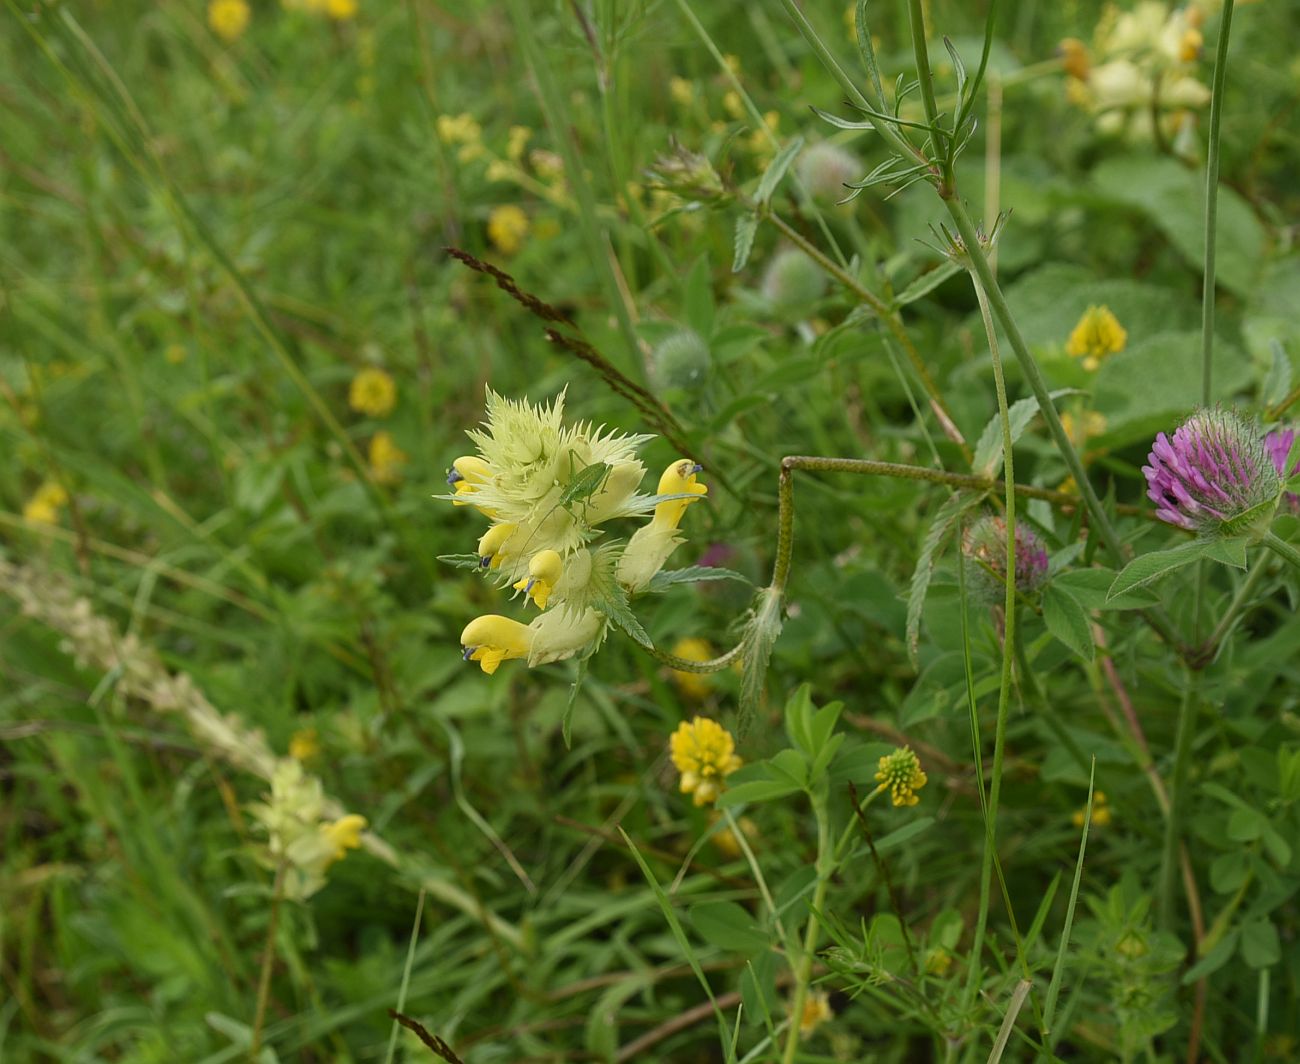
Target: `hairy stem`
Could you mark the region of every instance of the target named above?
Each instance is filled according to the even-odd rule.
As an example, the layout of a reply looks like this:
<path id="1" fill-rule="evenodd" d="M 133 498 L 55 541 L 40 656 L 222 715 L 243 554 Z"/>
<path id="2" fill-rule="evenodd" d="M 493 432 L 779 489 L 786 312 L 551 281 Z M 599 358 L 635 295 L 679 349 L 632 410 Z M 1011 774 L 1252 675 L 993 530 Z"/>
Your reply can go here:
<path id="1" fill-rule="evenodd" d="M 1215 311 L 1215 288 L 1217 221 L 1217 197 L 1219 169 L 1222 99 L 1226 78 L 1227 54 L 1234 4 L 1234 0 L 1225 0 L 1223 9 L 1216 55 L 1208 134 L 1204 235 L 1205 244 L 1202 307 L 1202 405 L 1208 405 L 1211 400 L 1213 335 Z"/>
<path id="2" fill-rule="evenodd" d="M 802 1016 L 806 1002 L 814 955 L 820 928 L 817 914 L 823 910 L 833 864 L 833 855 L 831 850 L 829 817 L 823 800 L 814 797 L 813 806 L 818 828 L 818 850 L 816 864 L 817 879 L 802 948 L 796 963 L 794 989 L 791 1001 L 789 1023 L 781 1064 L 793 1064 L 797 1054 Z"/>

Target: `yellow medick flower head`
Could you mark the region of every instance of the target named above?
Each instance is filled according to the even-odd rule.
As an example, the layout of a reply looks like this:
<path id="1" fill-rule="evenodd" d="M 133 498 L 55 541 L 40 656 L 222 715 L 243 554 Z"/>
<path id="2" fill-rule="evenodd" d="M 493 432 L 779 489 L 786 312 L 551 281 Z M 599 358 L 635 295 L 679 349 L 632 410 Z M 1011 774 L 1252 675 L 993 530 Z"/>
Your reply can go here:
<path id="1" fill-rule="evenodd" d="M 735 90 L 730 90 L 723 95 L 723 106 L 728 115 L 734 119 L 740 119 L 745 113 L 743 102 L 739 94 Z"/>
<path id="2" fill-rule="evenodd" d="M 908 746 L 895 749 L 891 754 L 880 757 L 875 778 L 879 785 L 877 791 L 889 791 L 893 806 L 915 806 L 919 800 L 916 792 L 922 789 L 928 781 L 928 777 L 921 768 L 916 754 Z"/>
<path id="3" fill-rule="evenodd" d="M 511 164 L 503 160 L 493 159 L 488 165 L 485 171 L 485 179 L 489 182 L 504 182 L 512 180 L 515 175 L 515 171 Z"/>
<path id="4" fill-rule="evenodd" d="M 477 144 L 481 138 L 481 126 L 469 113 L 462 113 L 456 116 L 441 114 L 436 120 L 435 126 L 439 137 L 444 143 L 451 145 Z"/>
<path id="5" fill-rule="evenodd" d="M 401 477 L 401 468 L 408 460 L 408 455 L 397 446 L 391 433 L 381 430 L 372 437 L 369 447 L 369 462 L 372 474 L 376 482 L 386 485 L 396 483 Z"/>
<path id="6" fill-rule="evenodd" d="M 349 388 L 349 405 L 353 410 L 371 417 L 381 418 L 387 416 L 395 406 L 396 398 L 396 386 L 392 376 L 379 367 L 368 367 L 359 371 L 354 377 Z"/>
<path id="7" fill-rule="evenodd" d="M 210 28 L 225 41 L 232 42 L 240 37 L 246 29 L 251 17 L 251 11 L 247 0 L 213 0 L 208 6 L 207 18 Z"/>
<path id="8" fill-rule="evenodd" d="M 322 830 L 326 838 L 334 847 L 332 860 L 336 861 L 344 858 L 349 850 L 358 849 L 360 845 L 360 835 L 367 825 L 366 818 L 357 814 L 348 814 L 324 826 Z"/>
<path id="9" fill-rule="evenodd" d="M 506 156 L 512 161 L 517 163 L 523 158 L 527 143 L 532 135 L 532 130 L 528 127 L 520 125 L 512 125 L 509 130 L 507 137 Z"/>
<path id="10" fill-rule="evenodd" d="M 357 15 L 359 7 L 358 0 L 326 0 L 325 11 L 329 18 L 338 21 L 344 21 L 352 19 Z"/>
<path id="11" fill-rule="evenodd" d="M 1105 827 L 1111 823 L 1112 817 L 1106 794 L 1098 789 L 1094 793 L 1091 823 L 1092 827 Z M 1072 813 L 1071 821 L 1074 827 L 1081 829 L 1084 825 L 1086 818 L 1087 810 L 1086 805 Z"/>
<path id="12" fill-rule="evenodd" d="M 670 738 L 669 748 L 672 762 L 681 775 L 679 788 L 682 794 L 692 794 L 695 806 L 702 806 L 714 802 L 724 789 L 725 777 L 741 767 L 743 762 L 735 753 L 734 737 L 714 720 L 697 716 L 690 723 L 682 722 Z"/>
<path id="13" fill-rule="evenodd" d="M 530 227 L 528 216 L 521 208 L 513 204 L 496 206 L 490 212 L 487 226 L 489 239 L 498 250 L 507 255 L 514 255 L 521 247 Z"/>
<path id="14" fill-rule="evenodd" d="M 25 520 L 34 523 L 54 525 L 58 523 L 61 510 L 68 502 L 69 498 L 65 489 L 55 481 L 47 480 L 38 488 L 24 506 L 22 514 Z"/>
<path id="15" fill-rule="evenodd" d="M 560 554 L 553 550 L 544 550 L 532 556 L 529 563 L 528 574 L 512 585 L 515 589 L 523 591 L 540 609 L 545 609 L 550 595 L 563 573 L 563 563 Z"/>
<path id="16" fill-rule="evenodd" d="M 1096 369 L 1104 358 L 1124 350 L 1127 340 L 1127 333 L 1111 310 L 1104 305 L 1089 305 L 1067 340 L 1066 351 L 1071 357 L 1082 358 L 1084 368 L 1091 371 Z"/>
<path id="17" fill-rule="evenodd" d="M 674 670 L 670 674 L 672 680 L 685 696 L 696 701 L 703 700 L 712 691 L 712 677 L 708 674 Z M 675 656 L 691 661 L 707 661 L 715 656 L 714 648 L 707 640 L 697 637 L 687 637 L 679 640 L 672 648 L 671 653 Z"/>
<path id="18" fill-rule="evenodd" d="M 1064 431 L 1076 448 L 1083 448 L 1088 440 L 1104 433 L 1107 427 L 1106 418 L 1098 412 L 1089 410 L 1083 412 L 1077 416 L 1068 411 L 1061 413 L 1061 420 Z"/>
<path id="19" fill-rule="evenodd" d="M 692 81 L 685 78 L 674 76 L 669 80 L 669 94 L 674 103 L 684 108 L 692 106 L 695 100 L 695 87 Z"/>
<path id="20" fill-rule="evenodd" d="M 826 992 L 819 989 L 810 989 L 806 998 L 802 1014 L 799 1020 L 801 1036 L 813 1033 L 819 1026 L 835 1017 L 830 1005 L 829 996 Z"/>

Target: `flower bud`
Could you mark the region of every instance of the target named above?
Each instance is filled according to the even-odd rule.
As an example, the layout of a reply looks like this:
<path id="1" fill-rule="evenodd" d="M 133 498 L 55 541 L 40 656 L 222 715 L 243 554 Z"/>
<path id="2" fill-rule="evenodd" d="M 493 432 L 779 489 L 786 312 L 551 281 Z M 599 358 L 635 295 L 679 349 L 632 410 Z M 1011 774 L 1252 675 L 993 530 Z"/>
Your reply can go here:
<path id="1" fill-rule="evenodd" d="M 650 362 L 654 378 L 662 387 L 693 391 L 703 384 L 711 374 L 712 362 L 709 346 L 697 333 L 689 329 L 683 329 L 668 336 L 655 347 L 651 355 Z"/>
<path id="2" fill-rule="evenodd" d="M 810 312 L 811 306 L 825 295 L 827 281 L 819 267 L 801 251 L 795 248 L 785 248 L 777 253 L 768 266 L 762 281 L 762 293 L 777 311 L 792 313 L 805 318 Z"/>
<path id="3" fill-rule="evenodd" d="M 653 169 L 653 176 L 657 178 L 662 188 L 686 199 L 703 202 L 711 202 L 724 198 L 725 190 L 721 179 L 706 155 L 690 151 L 674 139 L 671 142 L 671 150 L 656 159 Z"/>
<path id="4" fill-rule="evenodd" d="M 844 199 L 852 190 L 847 187 L 848 183 L 862 177 L 862 165 L 856 156 L 835 144 L 823 141 L 806 149 L 799 158 L 797 168 L 800 177 L 814 198 L 824 201 L 837 202 Z"/>
<path id="5" fill-rule="evenodd" d="M 968 527 L 963 537 L 962 550 L 967 559 L 973 563 L 969 571 L 969 588 L 974 599 L 991 603 L 1002 602 L 1005 588 L 1007 548 L 1007 529 L 1005 519 L 1000 516 L 986 515 Z M 1017 524 L 1015 551 L 1016 558 L 1015 577 L 1016 590 L 1022 594 L 1029 594 L 1039 589 L 1047 579 L 1048 557 L 1041 539 L 1036 533 L 1022 524 Z"/>

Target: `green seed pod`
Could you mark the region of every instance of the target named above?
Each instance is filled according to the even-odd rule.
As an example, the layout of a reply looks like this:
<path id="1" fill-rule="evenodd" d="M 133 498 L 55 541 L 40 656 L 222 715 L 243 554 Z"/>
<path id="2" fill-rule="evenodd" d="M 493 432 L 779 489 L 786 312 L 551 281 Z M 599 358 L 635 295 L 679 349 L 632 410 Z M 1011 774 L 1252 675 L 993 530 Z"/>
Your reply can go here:
<path id="1" fill-rule="evenodd" d="M 797 248 L 787 248 L 778 252 L 772 260 L 763 276 L 762 293 L 777 310 L 804 316 L 810 311 L 811 306 L 825 294 L 827 281 L 819 267 Z"/>
<path id="2" fill-rule="evenodd" d="M 689 329 L 682 329 L 668 336 L 655 347 L 651 355 L 652 372 L 657 383 L 666 388 L 694 391 L 703 385 L 711 375 L 712 361 L 708 345 L 697 333 Z"/>

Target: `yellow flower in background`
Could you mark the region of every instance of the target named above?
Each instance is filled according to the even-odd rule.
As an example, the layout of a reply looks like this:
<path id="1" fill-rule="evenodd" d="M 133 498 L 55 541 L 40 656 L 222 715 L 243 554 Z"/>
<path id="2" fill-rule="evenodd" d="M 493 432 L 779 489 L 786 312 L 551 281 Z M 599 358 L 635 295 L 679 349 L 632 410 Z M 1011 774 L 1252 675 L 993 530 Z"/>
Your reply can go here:
<path id="1" fill-rule="evenodd" d="M 694 805 L 701 806 L 714 802 L 723 790 L 725 777 L 740 768 L 744 762 L 735 754 L 734 737 L 714 720 L 697 716 L 690 723 L 682 722 L 670 738 L 669 744 L 671 760 L 681 775 L 680 790 L 682 794 L 693 794 Z"/>
<path id="2" fill-rule="evenodd" d="M 564 166 L 562 158 L 555 152 L 541 148 L 531 150 L 528 155 L 529 162 L 540 179 L 549 182 L 555 182 L 562 178 L 564 173 Z"/>
<path id="3" fill-rule="evenodd" d="M 494 207 L 489 215 L 488 226 L 488 236 L 495 247 L 504 254 L 513 255 L 520 249 L 529 230 L 529 220 L 527 214 L 515 204 L 507 204 Z"/>
<path id="4" fill-rule="evenodd" d="M 736 834 L 729 825 L 719 828 L 711 837 L 711 841 L 722 854 L 731 859 L 739 858 L 744 851 Z M 736 823 L 746 840 L 753 841 L 757 839 L 759 834 L 757 824 L 750 817 L 741 817 Z M 716 824 L 723 815 L 714 810 L 710 822 Z"/>
<path id="5" fill-rule="evenodd" d="M 703 700 L 712 690 L 712 679 L 710 674 L 671 670 L 671 679 L 685 696 L 694 700 Z M 688 637 L 678 640 L 670 652 L 675 656 L 691 661 L 706 661 L 716 656 L 714 649 L 707 640 L 697 637 Z"/>
<path id="6" fill-rule="evenodd" d="M 250 20 L 251 10 L 246 0 L 212 0 L 208 7 L 208 23 L 213 32 L 227 42 L 231 42 L 239 38 L 244 32 Z"/>
<path id="7" fill-rule="evenodd" d="M 457 115 L 440 115 L 436 120 L 435 125 L 439 138 L 446 144 L 472 147 L 481 144 L 481 126 L 468 112 Z"/>
<path id="8" fill-rule="evenodd" d="M 358 0 L 326 0 L 325 11 L 328 17 L 337 21 L 344 21 L 352 19 L 357 15 L 359 6 Z"/>
<path id="9" fill-rule="evenodd" d="M 323 826 L 322 832 L 326 839 L 333 847 L 332 861 L 344 859 L 348 850 L 360 848 L 360 835 L 367 825 L 366 817 L 356 814 L 349 814 Z"/>
<path id="10" fill-rule="evenodd" d="M 22 515 L 29 522 L 54 525 L 58 523 L 62 509 L 68 502 L 68 495 L 65 489 L 55 481 L 47 480 L 38 488 L 24 506 Z"/>
<path id="11" fill-rule="evenodd" d="M 1091 823 L 1092 827 L 1105 827 L 1111 823 L 1112 815 L 1105 792 L 1097 790 L 1094 795 Z M 1074 827 L 1082 829 L 1086 819 L 1087 810 L 1086 805 L 1073 813 L 1071 819 Z"/>
<path id="12" fill-rule="evenodd" d="M 669 96 L 678 105 L 682 107 L 689 107 L 695 102 L 695 87 L 692 81 L 688 79 L 674 76 L 669 80 Z"/>
<path id="13" fill-rule="evenodd" d="M 828 994 L 824 991 L 815 988 L 809 990 L 799 1020 L 801 1036 L 813 1033 L 819 1026 L 833 1018 L 834 1014 L 831 1008 Z"/>
<path id="14" fill-rule="evenodd" d="M 313 727 L 297 730 L 290 739 L 288 750 L 290 757 L 301 762 L 309 760 L 319 755 L 320 747 L 317 729 Z"/>
<path id="15" fill-rule="evenodd" d="M 723 101 L 723 106 L 727 113 L 734 119 L 740 119 L 745 113 L 743 102 L 739 94 L 735 90 L 730 90 L 724 94 Z"/>
<path id="16" fill-rule="evenodd" d="M 528 127 L 520 125 L 512 125 L 508 132 L 506 155 L 512 161 L 517 163 L 523 158 L 527 143 L 532 135 L 532 130 Z"/>
<path id="17" fill-rule="evenodd" d="M 880 757 L 875 778 L 879 785 L 877 792 L 889 791 L 894 807 L 916 805 L 919 800 L 916 792 L 922 789 L 928 781 L 928 777 L 921 768 L 916 754 L 908 746 L 895 749 L 891 754 Z"/>
<path id="18" fill-rule="evenodd" d="M 381 484 L 394 484 L 400 479 L 402 468 L 408 460 L 408 455 L 397 446 L 391 433 L 381 430 L 372 437 L 369 447 L 369 462 L 374 480 Z"/>
<path id="19" fill-rule="evenodd" d="M 164 357 L 167 362 L 172 365 L 179 365 L 186 361 L 187 357 L 187 351 L 184 345 L 177 343 L 172 343 L 164 351 Z"/>
<path id="20" fill-rule="evenodd" d="M 368 367 L 359 371 L 352 380 L 349 390 L 349 405 L 355 411 L 373 417 L 382 418 L 391 412 L 396 402 L 396 387 L 392 376 L 379 367 Z"/>
<path id="21" fill-rule="evenodd" d="M 1077 417 L 1068 411 L 1061 414 L 1061 420 L 1064 431 L 1076 448 L 1083 448 L 1089 439 L 1103 434 L 1107 427 L 1106 418 L 1098 412 L 1089 410 L 1080 413 Z"/>
<path id="22" fill-rule="evenodd" d="M 1106 305 L 1089 305 L 1068 338 L 1066 350 L 1071 357 L 1082 358 L 1084 368 L 1091 371 L 1097 369 L 1103 359 L 1124 350 L 1127 340 L 1127 333 L 1114 314 Z"/>

